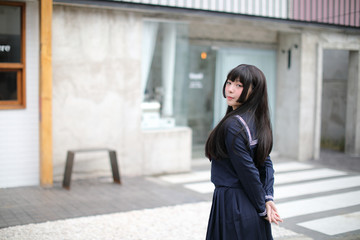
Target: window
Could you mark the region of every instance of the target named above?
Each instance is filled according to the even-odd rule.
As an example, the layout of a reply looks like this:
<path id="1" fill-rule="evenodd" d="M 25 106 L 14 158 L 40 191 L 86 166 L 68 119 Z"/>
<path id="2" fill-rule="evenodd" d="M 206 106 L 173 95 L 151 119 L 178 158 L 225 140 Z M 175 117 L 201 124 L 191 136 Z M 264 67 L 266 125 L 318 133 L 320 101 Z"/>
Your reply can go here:
<path id="1" fill-rule="evenodd" d="M 25 3 L 5 2 L 0 2 L 0 109 L 14 109 L 25 108 L 26 104 L 25 91 L 25 15 Z"/>
<path id="2" fill-rule="evenodd" d="M 142 118 L 142 128 L 161 128 L 172 127 L 186 124 L 184 103 L 186 98 L 186 79 L 188 52 L 188 33 L 187 24 L 177 22 L 153 21 L 149 20 L 144 22 L 143 27 L 143 31 L 142 84 L 143 99 L 142 106 L 143 113 Z"/>

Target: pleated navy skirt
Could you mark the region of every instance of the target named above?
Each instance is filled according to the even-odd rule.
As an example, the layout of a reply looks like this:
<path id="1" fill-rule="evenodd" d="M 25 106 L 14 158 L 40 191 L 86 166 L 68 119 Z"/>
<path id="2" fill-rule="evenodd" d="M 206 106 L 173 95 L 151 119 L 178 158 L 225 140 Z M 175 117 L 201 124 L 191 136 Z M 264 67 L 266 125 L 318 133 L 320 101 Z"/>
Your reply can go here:
<path id="1" fill-rule="evenodd" d="M 211 211 L 210 213 L 207 231 L 206 240 L 267 240 L 272 239 L 271 226 L 269 222 L 262 217 L 259 216 L 256 210 L 241 187 L 216 187 L 214 191 Z"/>

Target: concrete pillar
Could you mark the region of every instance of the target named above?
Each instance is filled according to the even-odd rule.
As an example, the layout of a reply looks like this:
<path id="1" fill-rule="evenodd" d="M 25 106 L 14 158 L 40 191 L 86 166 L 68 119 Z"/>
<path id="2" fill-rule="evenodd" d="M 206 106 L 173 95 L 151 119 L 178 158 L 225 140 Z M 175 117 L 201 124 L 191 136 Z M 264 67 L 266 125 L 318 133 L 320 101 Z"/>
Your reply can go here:
<path id="1" fill-rule="evenodd" d="M 346 124 L 345 135 L 345 153 L 351 155 L 360 156 L 360 84 L 359 63 L 360 65 L 359 56 L 359 51 L 350 51 L 349 60 L 349 72 L 348 76 L 347 99 Z"/>
<path id="2" fill-rule="evenodd" d="M 316 108 L 317 101 L 316 97 L 317 83 L 317 46 L 318 38 L 316 34 L 309 32 L 303 32 L 301 38 L 301 47 L 299 48 L 301 57 L 300 71 L 299 100 L 299 146 L 298 161 L 306 161 L 314 158 L 314 139 L 316 111 L 320 111 L 321 110 Z"/>
<path id="3" fill-rule="evenodd" d="M 276 110 L 276 117 L 274 137 L 275 142 L 274 149 L 280 156 L 290 159 L 298 159 L 300 142 L 299 141 L 299 126 L 300 90 L 301 64 L 301 50 L 300 52 L 301 44 L 301 34 L 281 33 L 279 36 L 277 71 L 278 75 L 277 77 Z"/>

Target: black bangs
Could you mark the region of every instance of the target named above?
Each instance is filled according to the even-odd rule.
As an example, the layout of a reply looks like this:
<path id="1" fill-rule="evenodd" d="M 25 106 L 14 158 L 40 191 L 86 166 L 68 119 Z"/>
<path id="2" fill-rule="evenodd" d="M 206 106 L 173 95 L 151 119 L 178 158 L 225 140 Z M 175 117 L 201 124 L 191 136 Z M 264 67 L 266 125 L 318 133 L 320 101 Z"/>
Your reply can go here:
<path id="1" fill-rule="evenodd" d="M 241 83 L 245 84 L 246 82 L 249 78 L 250 77 L 248 73 L 246 77 L 245 75 L 246 69 L 244 65 L 241 65 L 236 68 L 235 68 L 228 73 L 227 78 L 226 80 L 230 80 L 234 82 L 235 81 L 238 79 L 239 79 Z"/>
<path id="2" fill-rule="evenodd" d="M 243 103 L 246 99 L 246 97 L 248 93 L 249 88 L 252 82 L 252 75 L 248 68 L 249 65 L 239 65 L 239 66 L 231 70 L 228 74 L 223 86 L 223 97 L 226 98 L 225 89 L 227 80 L 229 80 L 233 82 L 238 81 L 242 83 L 243 85 L 243 91 L 240 97 L 237 101 L 238 102 Z"/>
<path id="3" fill-rule="evenodd" d="M 229 72 L 226 80 L 229 80 L 233 82 L 237 80 L 237 79 L 240 80 L 241 78 L 241 71 L 240 71 L 236 69 L 233 70 Z"/>

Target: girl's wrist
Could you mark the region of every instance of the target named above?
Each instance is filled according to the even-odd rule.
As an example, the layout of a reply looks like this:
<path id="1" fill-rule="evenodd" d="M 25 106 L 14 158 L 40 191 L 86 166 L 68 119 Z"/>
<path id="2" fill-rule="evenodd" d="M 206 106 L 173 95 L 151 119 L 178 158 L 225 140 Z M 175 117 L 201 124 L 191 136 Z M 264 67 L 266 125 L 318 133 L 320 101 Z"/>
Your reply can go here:
<path id="1" fill-rule="evenodd" d="M 265 198 L 265 202 L 271 201 L 275 201 L 274 200 L 273 196 L 269 195 L 266 195 Z"/>

